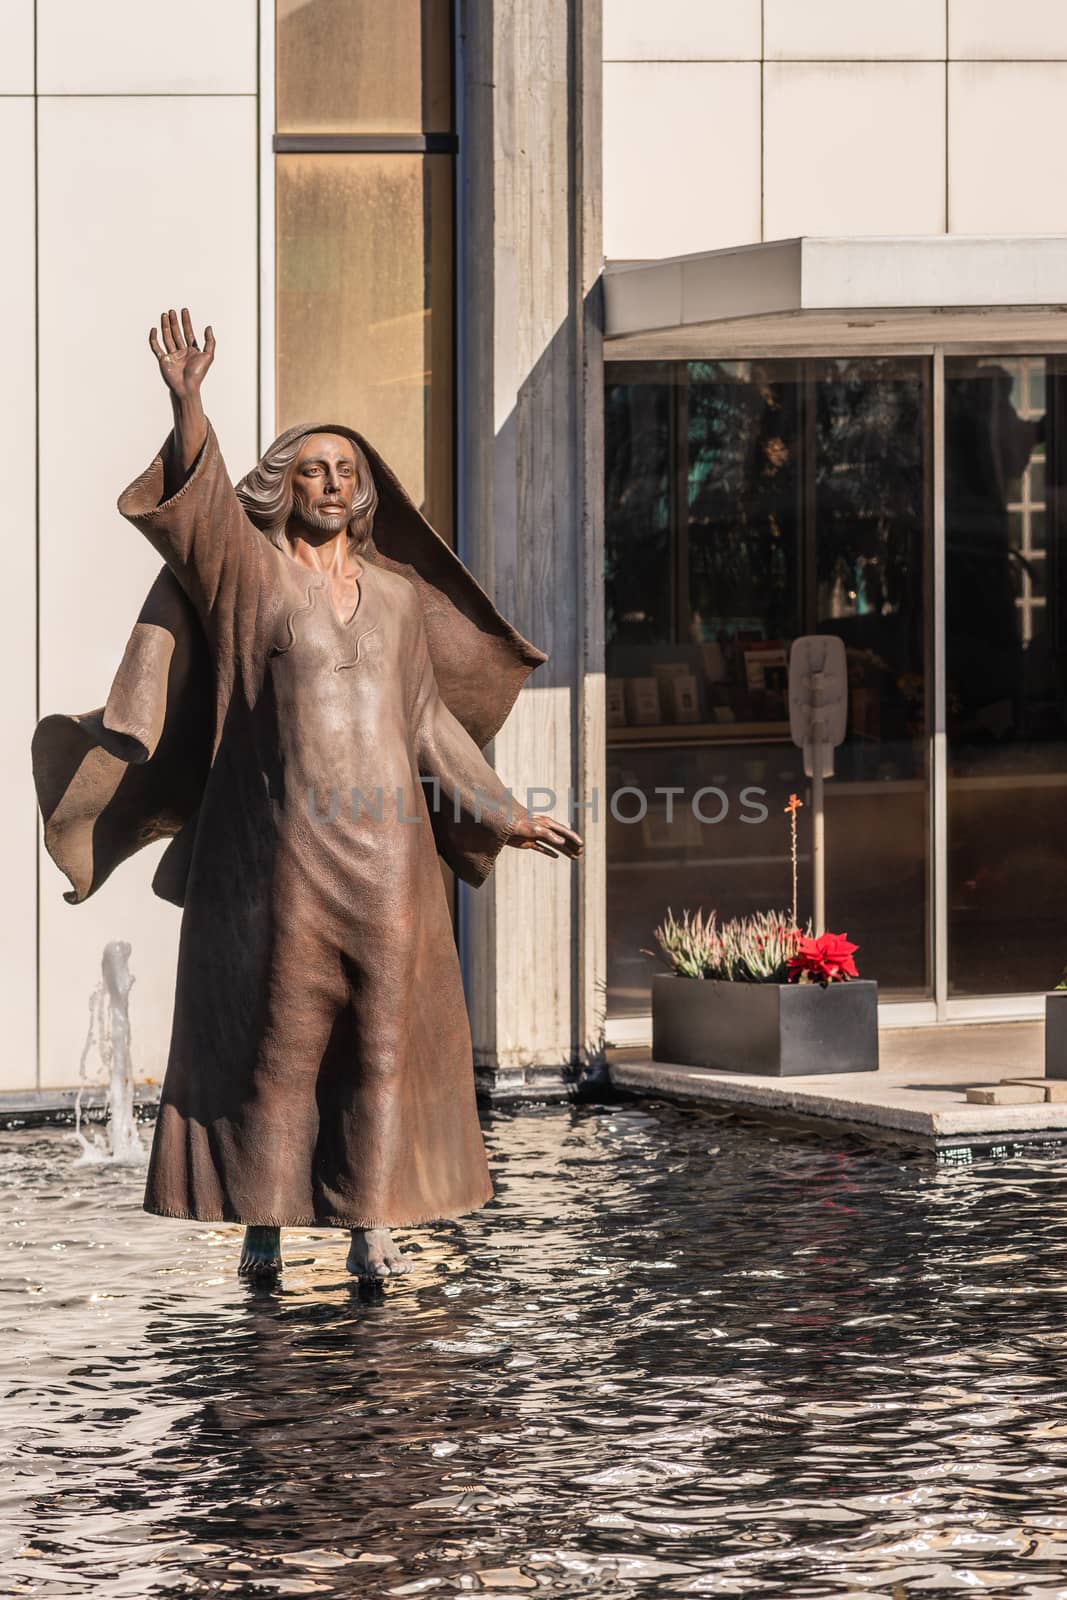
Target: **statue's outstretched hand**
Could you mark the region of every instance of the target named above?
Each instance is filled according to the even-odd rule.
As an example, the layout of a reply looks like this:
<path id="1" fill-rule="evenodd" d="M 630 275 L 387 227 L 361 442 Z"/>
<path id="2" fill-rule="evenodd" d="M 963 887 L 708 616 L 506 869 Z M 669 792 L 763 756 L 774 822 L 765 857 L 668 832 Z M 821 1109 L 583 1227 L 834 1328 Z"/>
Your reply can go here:
<path id="1" fill-rule="evenodd" d="M 554 819 L 539 815 L 528 815 L 517 820 L 515 827 L 507 840 L 508 844 L 517 848 L 533 849 L 553 857 L 561 854 L 577 859 L 583 852 L 583 841 L 575 831 Z"/>
<path id="2" fill-rule="evenodd" d="M 191 399 L 199 395 L 200 387 L 214 359 L 215 339 L 210 325 L 205 328 L 203 350 L 195 338 L 189 309 L 182 308 L 180 322 L 176 310 L 164 311 L 160 319 L 161 342 L 154 326 L 149 335 L 150 347 L 158 362 L 164 381 L 174 397 L 179 401 Z"/>

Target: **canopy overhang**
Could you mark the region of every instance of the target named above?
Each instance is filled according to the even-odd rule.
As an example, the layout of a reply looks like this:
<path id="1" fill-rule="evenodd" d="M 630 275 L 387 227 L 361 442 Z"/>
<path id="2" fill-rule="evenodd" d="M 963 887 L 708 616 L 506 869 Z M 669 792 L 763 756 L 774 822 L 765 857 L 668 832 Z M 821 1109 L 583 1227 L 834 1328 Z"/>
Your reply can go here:
<path id="1" fill-rule="evenodd" d="M 1067 235 L 804 237 L 649 261 L 607 262 L 604 277 L 606 359 L 678 359 L 777 354 L 824 348 L 863 349 L 969 344 L 1042 348 L 1067 344 Z"/>

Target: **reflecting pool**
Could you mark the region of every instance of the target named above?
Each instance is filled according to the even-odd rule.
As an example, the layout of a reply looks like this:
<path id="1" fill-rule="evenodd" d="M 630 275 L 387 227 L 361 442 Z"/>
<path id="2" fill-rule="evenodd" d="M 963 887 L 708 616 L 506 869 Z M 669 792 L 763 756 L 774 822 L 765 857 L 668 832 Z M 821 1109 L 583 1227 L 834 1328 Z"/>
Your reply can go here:
<path id="1" fill-rule="evenodd" d="M 72 1168 L 78 1147 L 67 1129 L 1 1135 L 5 1437 L 0 1559 L 3 1594 L 93 1597 L 314 1595 L 783 1596 L 1067 1596 L 1067 1155 L 1045 1154 L 952 1167 L 890 1149 L 827 1142 L 744 1124 L 697 1109 L 649 1103 L 524 1108 L 485 1116 L 497 1198 L 472 1219 L 405 1234 L 417 1270 L 377 1295 L 345 1277 L 345 1235 L 287 1229 L 287 1271 L 278 1291 L 256 1290 L 235 1280 L 240 1229 L 151 1219 L 140 1211 L 142 1173 L 119 1168 Z"/>

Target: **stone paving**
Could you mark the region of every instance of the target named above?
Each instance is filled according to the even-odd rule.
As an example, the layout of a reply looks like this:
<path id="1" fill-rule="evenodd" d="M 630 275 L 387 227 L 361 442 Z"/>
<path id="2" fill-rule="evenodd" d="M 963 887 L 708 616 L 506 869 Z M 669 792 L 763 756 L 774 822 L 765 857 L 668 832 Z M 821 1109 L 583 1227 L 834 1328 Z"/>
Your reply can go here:
<path id="1" fill-rule="evenodd" d="M 968 1104 L 967 1089 L 989 1087 L 1010 1079 L 1043 1077 L 1043 1023 L 1029 1022 L 908 1029 L 885 1029 L 880 1036 L 880 1066 L 877 1072 L 780 1078 L 746 1075 L 651 1061 L 647 1050 L 609 1050 L 609 1073 L 613 1085 L 628 1092 L 704 1101 L 749 1115 L 802 1120 L 812 1125 L 839 1126 L 918 1147 L 945 1149 L 996 1144 L 1004 1135 L 1011 1144 L 1067 1140 L 1067 1101 L 1014 1104 Z"/>

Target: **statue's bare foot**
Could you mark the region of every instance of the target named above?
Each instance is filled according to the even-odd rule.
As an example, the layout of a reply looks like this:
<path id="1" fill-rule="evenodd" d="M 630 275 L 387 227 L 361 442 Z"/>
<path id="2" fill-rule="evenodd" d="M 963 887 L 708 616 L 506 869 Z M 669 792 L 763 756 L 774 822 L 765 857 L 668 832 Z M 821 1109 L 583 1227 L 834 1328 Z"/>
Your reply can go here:
<path id="1" fill-rule="evenodd" d="M 280 1228 L 269 1226 L 247 1226 L 245 1233 L 238 1272 L 239 1276 L 256 1280 L 270 1279 L 279 1275 L 283 1265 L 281 1253 Z"/>
<path id="2" fill-rule="evenodd" d="M 391 1276 L 408 1274 L 412 1269 L 412 1263 L 404 1257 L 387 1228 L 352 1228 L 351 1233 L 351 1245 L 346 1264 L 347 1271 L 363 1279 L 378 1280 Z"/>

